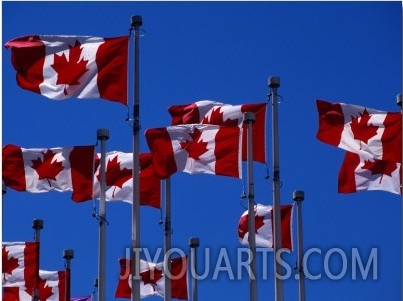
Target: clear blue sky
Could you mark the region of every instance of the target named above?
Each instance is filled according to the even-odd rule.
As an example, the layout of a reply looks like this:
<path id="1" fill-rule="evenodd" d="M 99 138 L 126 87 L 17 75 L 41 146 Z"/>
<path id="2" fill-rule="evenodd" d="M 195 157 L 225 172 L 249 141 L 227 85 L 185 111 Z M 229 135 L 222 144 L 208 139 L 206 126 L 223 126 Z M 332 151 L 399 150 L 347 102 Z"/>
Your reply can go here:
<path id="1" fill-rule="evenodd" d="M 379 191 L 342 195 L 337 193 L 337 175 L 344 156 L 344 150 L 321 143 L 315 138 L 318 120 L 314 99 L 320 98 L 332 102 L 340 101 L 387 111 L 399 111 L 394 99 L 401 92 L 402 74 L 402 7 L 400 2 L 95 2 L 3 2 L 2 6 L 2 44 L 11 39 L 28 34 L 115 36 L 127 35 L 132 15 L 142 15 L 144 33 L 140 46 L 140 114 L 142 130 L 170 125 L 168 106 L 208 99 L 233 104 L 265 102 L 269 91 L 267 80 L 269 76 L 280 76 L 281 85 L 278 91 L 282 98 L 279 109 L 281 204 L 291 204 L 293 189 L 304 190 L 306 199 L 303 204 L 304 247 L 321 249 L 309 257 L 307 269 L 314 275 L 323 274 L 319 280 L 306 280 L 307 301 L 402 300 L 402 203 L 400 196 Z M 10 52 L 2 47 L 2 145 L 10 143 L 27 148 L 95 144 L 97 128 L 107 128 L 111 131 L 106 150 L 132 151 L 131 128 L 125 123 L 126 107 L 102 100 L 69 100 L 57 102 L 19 88 L 15 81 L 15 72 L 10 63 Z M 230 280 L 226 272 L 219 273 L 218 280 L 212 280 L 213 273 L 220 248 L 226 248 L 236 273 L 236 253 L 239 246 L 235 227 L 247 201 L 240 199 L 245 181 L 224 177 L 178 173 L 172 177 L 172 208 L 173 246 L 188 250 L 188 237 L 199 237 L 201 242 L 199 267 L 203 272 L 206 268 L 202 254 L 210 250 L 210 272 L 208 278 L 199 282 L 199 300 L 249 300 L 249 286 L 245 272 L 241 280 Z M 40 263 L 42 269 L 55 270 L 64 268 L 63 249 L 74 249 L 75 255 L 72 264 L 72 297 L 92 293 L 94 279 L 97 275 L 98 223 L 92 216 L 94 201 L 78 204 L 70 200 L 70 193 L 27 194 L 9 189 L 2 202 L 2 241 L 33 240 L 32 219 L 43 218 L 45 227 L 41 234 L 41 250 Z M 107 300 L 113 300 L 119 272 L 118 258 L 126 256 L 125 248 L 131 246 L 131 208 L 128 203 L 107 203 Z M 141 210 L 141 246 L 155 250 L 163 245 L 163 231 L 159 223 L 161 212 L 144 206 Z M 372 269 L 367 279 L 352 280 L 351 251 L 357 249 L 365 264 L 372 249 L 376 247 L 378 280 L 372 279 Z M 325 273 L 325 256 L 333 248 L 338 248 L 347 255 L 348 269 L 341 280 L 332 280 Z M 264 204 L 272 204 L 272 181 L 265 179 L 266 166 L 254 163 L 255 201 Z M 269 252 L 266 266 L 268 279 L 258 279 L 259 300 L 274 300 L 273 259 Z M 290 279 L 284 282 L 284 300 L 298 300 L 298 286 L 293 269 Z M 268 106 L 267 140 L 269 174 L 272 170 L 271 149 L 271 106 Z M 342 258 L 338 252 L 330 256 L 329 268 L 337 276 L 342 270 Z M 298 258 L 294 252 L 283 258 L 292 268 Z M 148 149 L 142 134 L 140 150 L 147 153 Z M 263 270 L 261 255 L 258 261 L 258 273 Z M 150 297 L 150 301 L 162 298 Z"/>

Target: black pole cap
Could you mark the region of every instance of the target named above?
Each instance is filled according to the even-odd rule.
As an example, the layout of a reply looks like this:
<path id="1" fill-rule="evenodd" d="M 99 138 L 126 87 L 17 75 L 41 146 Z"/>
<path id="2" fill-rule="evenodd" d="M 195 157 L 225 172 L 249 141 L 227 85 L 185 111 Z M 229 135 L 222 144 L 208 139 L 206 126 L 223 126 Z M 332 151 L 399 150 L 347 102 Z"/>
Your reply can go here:
<path id="1" fill-rule="evenodd" d="M 43 229 L 44 221 L 41 219 L 35 219 L 33 220 L 33 224 L 32 228 L 36 230 L 40 230 Z"/>
<path id="2" fill-rule="evenodd" d="M 398 106 L 402 107 L 402 94 L 398 94 L 396 97 L 396 102 Z"/>
<path id="3" fill-rule="evenodd" d="M 73 258 L 74 258 L 74 250 L 69 249 L 65 249 L 64 251 L 63 249 L 63 258 L 67 260 L 69 260 Z"/>
<path id="4" fill-rule="evenodd" d="M 131 25 L 136 27 L 137 26 L 142 26 L 142 16 L 138 15 L 134 15 L 136 16 L 132 16 L 131 21 Z"/>

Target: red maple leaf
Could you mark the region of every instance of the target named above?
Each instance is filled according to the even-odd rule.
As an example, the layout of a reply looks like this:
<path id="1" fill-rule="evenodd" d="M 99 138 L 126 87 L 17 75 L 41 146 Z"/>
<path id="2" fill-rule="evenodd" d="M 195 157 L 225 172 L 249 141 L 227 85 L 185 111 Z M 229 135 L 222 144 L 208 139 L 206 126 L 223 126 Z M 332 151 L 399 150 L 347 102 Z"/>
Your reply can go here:
<path id="1" fill-rule="evenodd" d="M 2 265 L 3 281 L 6 281 L 6 274 L 7 274 L 11 275 L 14 269 L 19 268 L 18 259 L 13 257 L 9 258 L 8 259 L 9 252 L 8 250 L 7 252 L 5 247 L 2 247 Z"/>
<path id="2" fill-rule="evenodd" d="M 158 269 L 155 267 L 140 273 L 141 279 L 144 283 L 144 285 L 148 284 L 152 284 L 154 288 L 154 286 L 163 276 L 162 270 Z"/>
<path id="3" fill-rule="evenodd" d="M 80 85 L 79 79 L 90 69 L 85 68 L 87 67 L 88 60 L 80 59 L 81 54 L 82 50 L 80 42 L 77 39 L 74 46 L 69 46 L 69 58 L 67 59 L 64 53 L 61 55 L 54 54 L 54 62 L 51 66 L 58 74 L 57 80 L 56 84 L 64 84 L 64 94 L 68 96 L 66 85 Z"/>
<path id="4" fill-rule="evenodd" d="M 238 126 L 238 119 L 232 119 L 228 118 L 228 119 L 224 121 L 223 114 L 220 107 L 217 108 L 212 110 L 210 117 L 204 117 L 202 121 L 202 124 L 211 124 L 223 126 Z"/>
<path id="5" fill-rule="evenodd" d="M 46 300 L 54 294 L 52 291 L 52 287 L 51 287 L 46 284 L 46 280 L 39 278 L 38 286 L 39 296 L 38 295 L 38 300 L 43 301 L 41 300 L 45 301 Z M 33 296 L 34 291 L 35 290 L 31 287 L 24 290 L 31 296 Z"/>
<path id="6" fill-rule="evenodd" d="M 33 169 L 35 169 L 39 177 L 39 180 L 46 179 L 48 180 L 49 186 L 52 186 L 50 180 L 56 180 L 56 176 L 64 169 L 62 162 L 52 162 L 56 153 L 54 153 L 50 150 L 48 149 L 45 153 L 41 153 L 43 154 L 43 162 L 41 158 L 39 158 L 32 160 L 33 165 L 32 166 Z"/>
<path id="7" fill-rule="evenodd" d="M 371 175 L 380 174 L 382 175 L 379 182 L 380 184 L 384 175 L 392 176 L 392 171 L 396 170 L 397 166 L 396 162 L 391 161 L 379 160 L 370 161 L 365 160 L 362 169 L 366 169 L 371 171 Z"/>
<path id="8" fill-rule="evenodd" d="M 121 171 L 120 166 L 120 162 L 118 162 L 118 155 L 116 155 L 112 160 L 108 160 L 105 176 L 106 180 L 106 186 L 115 186 L 112 196 L 114 197 L 114 194 L 116 187 L 122 188 L 123 184 L 132 178 L 132 169 L 124 168 Z M 100 175 L 96 176 L 100 182 Z"/>
<path id="9" fill-rule="evenodd" d="M 243 239 L 246 233 L 248 233 L 248 214 L 242 216 L 239 223 L 238 232 L 239 237 L 240 237 Z M 264 224 L 263 219 L 264 221 L 264 217 L 263 216 L 255 215 L 255 233 L 257 233 L 259 228 L 261 228 Z"/>
<path id="10" fill-rule="evenodd" d="M 202 133 L 199 129 L 195 128 L 193 132 L 189 133 L 192 139 L 191 141 L 186 140 L 185 142 L 180 142 L 180 144 L 181 148 L 186 150 L 188 153 L 190 158 L 192 158 L 195 160 L 199 160 L 199 157 L 204 154 L 207 150 L 207 145 L 208 143 L 203 141 L 203 140 L 199 141 L 200 138 Z"/>
<path id="11" fill-rule="evenodd" d="M 364 113 L 360 113 L 360 117 L 353 117 L 352 115 L 352 120 L 350 124 L 355 139 L 359 140 L 367 144 L 368 144 L 368 140 L 376 135 L 379 127 L 377 126 L 371 125 L 373 124 L 368 125 L 368 122 L 371 116 L 365 108 Z M 359 121 L 357 120 L 360 119 Z"/>

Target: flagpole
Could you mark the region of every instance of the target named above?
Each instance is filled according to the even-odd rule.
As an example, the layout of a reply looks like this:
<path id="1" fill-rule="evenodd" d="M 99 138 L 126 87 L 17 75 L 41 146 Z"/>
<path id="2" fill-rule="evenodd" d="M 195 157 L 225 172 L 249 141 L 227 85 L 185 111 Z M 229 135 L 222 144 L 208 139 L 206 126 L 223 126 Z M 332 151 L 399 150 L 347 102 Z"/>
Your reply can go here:
<path id="1" fill-rule="evenodd" d="M 63 257 L 66 261 L 65 262 L 65 284 L 66 282 L 65 289 L 65 300 L 68 301 L 70 300 L 71 283 L 70 262 L 73 257 L 74 259 L 74 251 L 69 249 L 65 249 L 63 252 Z"/>
<path id="2" fill-rule="evenodd" d="M 7 187 L 4 182 L 3 180 L 2 183 L 2 195 L 4 196 L 7 192 Z"/>
<path id="3" fill-rule="evenodd" d="M 133 116 L 133 191 L 132 214 L 132 248 L 131 252 L 132 264 L 132 280 L 131 284 L 132 288 L 132 301 L 140 301 L 140 224 L 140 204 L 139 181 L 140 164 L 139 163 L 139 148 L 140 140 L 139 133 L 140 129 L 139 110 L 139 52 L 139 48 L 140 28 L 142 25 L 142 17 L 138 15 L 131 17 L 131 25 L 135 32 L 134 45 L 134 93 Z"/>
<path id="4" fill-rule="evenodd" d="M 279 149 L 278 126 L 278 112 L 277 89 L 280 85 L 280 77 L 269 77 L 268 82 L 270 89 L 271 87 L 272 105 L 272 139 L 273 179 L 273 220 L 274 248 L 274 253 L 275 289 L 275 301 L 283 301 L 283 285 L 280 272 L 281 268 L 280 261 L 276 259 L 278 255 L 280 260 L 281 238 L 281 223 L 280 200 L 280 187 L 281 183 L 280 179 L 279 160 Z"/>
<path id="5" fill-rule="evenodd" d="M 109 129 L 97 129 L 97 139 L 101 141 L 101 147 L 100 170 L 100 192 L 99 215 L 99 234 L 98 273 L 98 301 L 105 301 L 105 290 L 106 268 L 106 214 L 106 199 L 105 195 L 106 187 L 106 142 L 109 138 Z"/>
<path id="6" fill-rule="evenodd" d="M 402 252 L 401 250 L 402 256 L 402 271 L 403 269 L 403 193 L 401 194 L 402 198 L 402 205 L 401 203 L 402 211 L 402 219 L 401 217 L 402 223 Z M 396 97 L 396 99 L 397 105 L 401 107 L 401 109 L 402 119 L 403 119 L 403 115 L 402 98 L 402 94 L 398 94 Z M 400 170 L 401 172 L 401 180 L 402 182 L 403 176 L 403 170 L 402 164 Z M 402 138 L 402 161 L 403 159 L 403 136 Z M 403 295 L 403 276 L 402 278 L 402 297 Z M 402 136 L 403 134 L 403 120 L 402 121 Z M 402 184 L 403 184 L 401 181 L 401 189 L 402 191 Z M 403 164 L 403 161 L 399 163 Z"/>
<path id="7" fill-rule="evenodd" d="M 96 277 L 94 280 L 94 289 L 92 295 L 92 299 L 90 300 L 95 301 L 95 296 L 96 292 L 98 289 L 98 280 Z"/>
<path id="8" fill-rule="evenodd" d="M 164 274 L 166 275 L 164 285 L 164 301 L 171 301 L 171 236 L 172 232 L 171 225 L 171 181 L 169 176 L 165 181 L 165 224 L 164 231 L 165 229 L 164 244 Z"/>
<path id="9" fill-rule="evenodd" d="M 293 193 L 293 199 L 296 203 L 297 211 L 297 225 L 298 247 L 298 264 L 297 268 L 298 270 L 299 292 L 299 301 L 305 301 L 305 273 L 303 263 L 303 240 L 302 217 L 302 202 L 304 199 L 304 191 L 296 190 Z"/>
<path id="10" fill-rule="evenodd" d="M 35 230 L 34 238 L 35 242 L 36 242 L 40 245 L 40 232 L 43 228 L 43 223 L 45 222 L 41 219 L 34 219 L 32 228 Z M 36 283 L 36 287 L 34 288 L 33 293 L 32 300 L 35 301 L 39 300 L 39 290 L 38 283 Z M 38 264 L 38 276 L 39 274 L 39 268 L 40 264 L 39 259 L 40 246 L 39 246 L 38 247 L 38 256 L 37 260 Z"/>
<path id="11" fill-rule="evenodd" d="M 252 126 L 255 121 L 255 114 L 252 112 L 246 112 L 244 115 L 244 121 L 247 125 L 247 170 L 248 192 L 247 194 L 248 198 L 248 232 L 249 254 L 249 275 L 250 297 L 250 301 L 258 301 L 257 290 L 257 286 L 256 255 L 256 249 L 255 226 L 255 210 L 254 195 L 253 162 L 253 143 Z"/>
<path id="12" fill-rule="evenodd" d="M 199 238 L 190 238 L 189 241 L 189 245 L 191 249 L 191 266 L 192 286 L 192 301 L 198 301 L 197 277 L 197 248 L 199 247 L 200 243 Z"/>

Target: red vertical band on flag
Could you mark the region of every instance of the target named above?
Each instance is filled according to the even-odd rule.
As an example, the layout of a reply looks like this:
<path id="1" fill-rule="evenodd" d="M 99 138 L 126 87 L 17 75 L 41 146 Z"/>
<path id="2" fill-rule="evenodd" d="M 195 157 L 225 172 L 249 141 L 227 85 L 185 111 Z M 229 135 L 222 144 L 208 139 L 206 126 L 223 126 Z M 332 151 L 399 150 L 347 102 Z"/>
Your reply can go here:
<path id="1" fill-rule="evenodd" d="M 166 128 L 158 128 L 154 129 L 150 129 L 146 130 L 145 134 L 148 145 L 153 156 L 153 161 L 155 174 L 160 178 L 164 179 L 175 173 L 177 170 L 176 162 L 175 159 L 170 136 Z"/>
<path id="2" fill-rule="evenodd" d="M 402 162 L 402 116 L 400 112 L 394 113 L 388 113 L 384 121 L 385 128 L 381 139 L 384 146 L 382 160 L 389 160 L 393 161 Z"/>
<path id="3" fill-rule="evenodd" d="M 291 221 L 293 205 L 281 205 L 280 207 L 281 225 L 281 248 L 284 249 L 293 250 L 292 246 L 291 225 Z M 274 222 L 274 217 L 273 219 L 272 217 L 271 222 L 273 231 L 273 242 L 272 247 L 274 247 L 274 228 L 273 224 Z M 270 210 L 272 216 L 273 217 L 273 209 Z"/>
<path id="4" fill-rule="evenodd" d="M 93 179 L 93 172 L 94 146 L 75 146 L 70 154 L 70 160 L 71 172 L 72 184 L 73 188 L 72 199 L 77 202 L 80 202 L 92 199 Z"/>
<path id="5" fill-rule="evenodd" d="M 25 286 L 28 288 L 34 288 L 38 287 L 39 279 L 39 242 L 25 242 L 24 257 L 24 270 Z"/>
<path id="6" fill-rule="evenodd" d="M 266 103 L 261 103 L 257 104 L 248 104 L 242 105 L 241 109 L 242 113 L 251 112 L 255 112 L 255 121 L 252 126 L 253 146 L 253 160 L 258 162 L 265 163 L 266 161 L 266 143 L 265 145 L 266 138 Z M 243 124 L 243 132 L 242 155 L 242 160 L 247 162 L 247 124 Z"/>
<path id="7" fill-rule="evenodd" d="M 2 301 L 20 301 L 19 294 L 20 287 L 3 287 L 3 296 Z"/>
<path id="8" fill-rule="evenodd" d="M 348 193 L 357 192 L 356 188 L 355 171 L 357 167 L 360 163 L 359 155 L 350 152 L 346 152 L 342 165 L 339 172 L 338 179 L 338 193 Z"/>
<path id="9" fill-rule="evenodd" d="M 221 127 L 217 132 L 215 139 L 216 143 L 215 144 L 214 153 L 216 158 L 215 169 L 215 174 L 220 175 L 235 177 L 240 177 L 239 173 L 238 164 L 234 164 L 234 162 L 239 162 L 240 158 L 239 157 L 239 149 L 240 129 L 237 127 Z"/>
<path id="10" fill-rule="evenodd" d="M 17 73 L 16 77 L 18 85 L 22 88 L 40 94 L 39 85 L 44 81 L 43 72 L 43 68 L 46 52 L 45 46 L 38 36 L 24 36 L 10 41 L 5 44 L 6 49 L 11 47 L 11 61 Z"/>
<path id="11" fill-rule="evenodd" d="M 317 107 L 319 118 L 319 126 L 316 138 L 323 142 L 331 145 L 338 146 L 340 142 L 342 133 L 344 129 L 344 122 L 345 124 L 344 115 L 340 103 L 331 103 L 324 101 L 320 100 L 316 100 Z"/>
<path id="12" fill-rule="evenodd" d="M 173 298 L 184 300 L 189 300 L 187 286 L 187 256 L 183 257 L 175 258 L 171 260 L 171 273 L 172 277 L 171 286 L 171 294 Z"/>
<path id="13" fill-rule="evenodd" d="M 193 104 L 183 105 L 178 105 L 169 107 L 168 110 L 172 117 L 172 120 L 171 125 L 188 124 L 196 124 L 200 123 L 200 119 L 201 119 L 199 112 L 199 110 L 196 103 L 191 103 Z"/>
<path id="14" fill-rule="evenodd" d="M 285 248 L 293 251 L 292 244 L 291 227 L 291 221 L 292 215 L 293 205 L 283 205 L 280 207 L 281 215 L 281 223 L 282 243 L 282 248 Z"/>
<path id="15" fill-rule="evenodd" d="M 22 152 L 20 147 L 13 145 L 9 144 L 4 146 L 2 150 L 2 177 L 4 182 L 6 186 L 19 191 L 26 191 L 26 186 L 25 173 L 24 162 Z"/>
<path id="16" fill-rule="evenodd" d="M 128 50 L 128 45 L 129 37 L 119 37 L 117 38 L 105 38 L 105 43 L 101 44 L 96 54 L 96 61 L 98 69 L 97 85 L 101 98 L 119 102 L 127 106 L 127 72 Z M 122 70 L 126 70 L 126 72 L 122 72 Z"/>
<path id="17" fill-rule="evenodd" d="M 65 271 L 59 271 L 58 273 L 58 277 L 59 281 L 58 283 L 59 297 L 59 301 L 64 301 L 62 300 L 69 301 L 70 301 L 70 269 L 66 269 Z"/>
<path id="18" fill-rule="evenodd" d="M 131 286 L 130 288 L 129 283 L 131 272 L 131 259 L 121 258 L 120 260 L 119 258 L 120 270 L 119 279 L 117 287 L 115 293 L 115 298 L 130 298 L 131 293 Z"/>
<path id="19" fill-rule="evenodd" d="M 141 153 L 140 156 L 140 168 L 141 170 L 139 179 L 140 183 L 140 205 L 144 205 L 151 206 L 157 208 L 161 208 L 161 182 L 159 178 L 157 178 L 154 172 L 152 155 L 149 153 Z"/>

